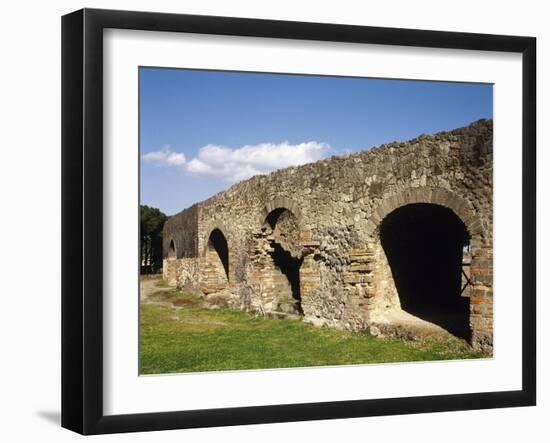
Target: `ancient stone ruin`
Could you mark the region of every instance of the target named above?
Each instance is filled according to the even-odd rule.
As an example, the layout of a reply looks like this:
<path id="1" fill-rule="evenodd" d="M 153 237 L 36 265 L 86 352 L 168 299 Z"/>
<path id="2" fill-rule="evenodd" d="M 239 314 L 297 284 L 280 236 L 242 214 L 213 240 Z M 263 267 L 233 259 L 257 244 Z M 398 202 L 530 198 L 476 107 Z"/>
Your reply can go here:
<path id="1" fill-rule="evenodd" d="M 492 244 L 492 120 L 479 120 L 466 127 L 429 136 L 422 135 L 412 141 L 390 143 L 366 151 L 281 170 L 241 182 L 171 217 L 164 227 L 164 278 L 171 285 L 202 292 L 210 303 L 270 316 L 300 318 L 313 324 L 352 330 L 367 330 L 376 335 L 411 337 L 443 333 L 463 338 L 476 348 L 491 354 L 493 341 Z"/>

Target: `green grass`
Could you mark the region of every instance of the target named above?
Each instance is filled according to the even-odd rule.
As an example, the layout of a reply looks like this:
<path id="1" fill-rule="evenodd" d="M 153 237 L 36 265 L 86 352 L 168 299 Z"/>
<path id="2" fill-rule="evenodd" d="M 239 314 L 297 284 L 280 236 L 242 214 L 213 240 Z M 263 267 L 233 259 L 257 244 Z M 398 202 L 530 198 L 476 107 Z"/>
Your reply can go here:
<path id="1" fill-rule="evenodd" d="M 462 341 L 456 339 L 407 342 L 396 339 L 381 339 L 362 333 L 355 333 L 315 327 L 300 321 L 263 318 L 256 317 L 244 312 L 225 309 L 210 310 L 203 307 L 203 300 L 199 297 L 173 290 L 155 293 L 150 299 L 163 304 L 142 304 L 140 311 L 141 332 L 140 339 L 140 373 L 146 374 L 175 373 L 205 371 L 300 367 L 353 364 L 479 358 L 484 356 L 480 353 L 475 352 Z"/>

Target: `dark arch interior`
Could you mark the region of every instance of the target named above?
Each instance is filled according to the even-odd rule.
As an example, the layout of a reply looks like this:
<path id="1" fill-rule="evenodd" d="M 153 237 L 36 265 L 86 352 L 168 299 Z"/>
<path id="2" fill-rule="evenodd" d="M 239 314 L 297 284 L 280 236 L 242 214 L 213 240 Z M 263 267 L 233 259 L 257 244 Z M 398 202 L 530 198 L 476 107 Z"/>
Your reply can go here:
<path id="1" fill-rule="evenodd" d="M 286 277 L 290 284 L 293 298 L 297 301 L 301 302 L 300 288 L 299 271 L 302 261 L 302 259 L 292 257 L 292 255 L 277 243 L 273 241 L 273 250 L 270 254 L 274 263 Z"/>
<path id="2" fill-rule="evenodd" d="M 406 205 L 391 212 L 382 222 L 380 233 L 382 245 L 388 260 L 399 296 L 402 308 L 413 315 L 439 325 L 455 335 L 466 339 L 470 339 L 469 318 L 469 299 L 461 296 L 463 248 L 469 244 L 469 236 L 464 224 L 450 209 L 434 204 L 419 203 Z"/>
<path id="3" fill-rule="evenodd" d="M 290 285 L 293 299 L 296 301 L 296 309 L 298 313 L 302 314 L 299 271 L 303 260 L 302 257 L 296 258 L 280 244 L 275 241 L 270 241 L 273 250 L 269 253 L 273 260 L 274 265 L 279 269 L 286 278 Z M 276 208 L 267 215 L 266 221 L 273 230 L 276 226 L 279 219 L 283 213 L 288 212 L 294 216 L 291 211 L 285 208 Z"/>
<path id="4" fill-rule="evenodd" d="M 168 254 L 169 259 L 170 258 L 175 258 L 176 256 L 176 252 L 174 242 L 172 239 L 170 242 Z"/>
<path id="5" fill-rule="evenodd" d="M 226 277 L 227 279 L 229 275 L 228 260 L 228 248 L 227 241 L 223 233 L 218 229 L 214 229 L 211 233 L 209 237 L 209 246 L 214 248 L 218 255 L 223 265 Z"/>
<path id="6" fill-rule="evenodd" d="M 288 210 L 284 208 L 277 208 L 272 211 L 267 215 L 266 220 L 266 221 L 272 229 L 274 229 L 279 218 L 282 214 L 284 212 Z"/>

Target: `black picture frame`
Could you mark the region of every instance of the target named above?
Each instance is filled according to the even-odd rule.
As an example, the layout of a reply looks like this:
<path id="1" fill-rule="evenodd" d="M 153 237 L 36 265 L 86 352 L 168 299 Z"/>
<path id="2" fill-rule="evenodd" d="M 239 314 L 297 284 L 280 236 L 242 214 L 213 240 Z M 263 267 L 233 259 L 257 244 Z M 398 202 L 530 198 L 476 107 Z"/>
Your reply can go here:
<path id="1" fill-rule="evenodd" d="M 536 399 L 536 157 L 536 38 L 525 37 L 416 30 L 207 16 L 83 9 L 64 16 L 62 20 L 62 426 L 83 434 L 96 434 L 311 420 L 525 406 L 535 405 Z M 103 412 L 102 270 L 103 262 L 103 149 L 102 145 L 103 129 L 103 30 L 107 28 L 260 37 L 374 44 L 509 52 L 522 54 L 523 77 L 522 118 L 523 197 L 522 270 L 522 390 L 493 392 L 299 404 L 288 404 L 106 416 Z"/>

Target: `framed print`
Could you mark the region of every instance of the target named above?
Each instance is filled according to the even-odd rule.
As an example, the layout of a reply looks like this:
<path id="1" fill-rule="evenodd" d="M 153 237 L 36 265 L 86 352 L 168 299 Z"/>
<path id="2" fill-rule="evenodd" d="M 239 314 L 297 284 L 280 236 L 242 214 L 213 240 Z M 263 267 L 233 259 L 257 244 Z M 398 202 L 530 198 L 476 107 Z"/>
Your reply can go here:
<path id="1" fill-rule="evenodd" d="M 84 9 L 62 17 L 62 252 L 62 426 L 83 434 L 92 434 L 522 406 L 536 403 L 535 270 L 535 71 L 535 38 L 234 18 Z"/>

